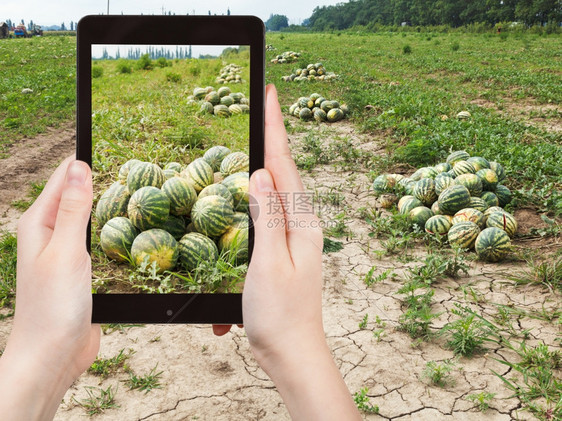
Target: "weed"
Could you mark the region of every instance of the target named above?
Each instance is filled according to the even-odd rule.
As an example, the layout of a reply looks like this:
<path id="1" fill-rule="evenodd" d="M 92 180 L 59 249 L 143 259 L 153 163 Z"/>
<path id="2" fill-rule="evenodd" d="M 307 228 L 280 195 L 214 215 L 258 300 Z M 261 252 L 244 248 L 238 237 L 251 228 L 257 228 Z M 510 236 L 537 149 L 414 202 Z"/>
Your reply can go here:
<path id="1" fill-rule="evenodd" d="M 448 323 L 441 329 L 440 333 L 448 336 L 447 346 L 452 349 L 455 354 L 469 357 L 478 352 L 484 350 L 483 343 L 487 341 L 491 333 L 489 327 L 472 312 L 469 312 L 457 304 L 457 308 L 450 311 L 460 318 L 452 322 Z"/>
<path id="2" fill-rule="evenodd" d="M 110 358 L 105 358 L 97 357 L 88 370 L 89 373 L 105 378 L 114 373 L 121 368 L 125 368 L 125 363 L 128 358 L 132 355 L 133 351 L 131 350 L 126 354 L 124 353 L 124 349 L 121 349 L 119 353 L 115 356 Z"/>
<path id="3" fill-rule="evenodd" d="M 431 336 L 430 326 L 432 321 L 440 315 L 432 312 L 431 306 L 434 290 L 430 289 L 426 284 L 418 279 L 410 278 L 396 293 L 406 295 L 404 302 L 406 309 L 404 313 L 399 317 L 399 329 L 408 333 L 413 340 L 418 338 L 426 339 Z M 419 288 L 423 290 L 423 293 L 418 293 Z"/>
<path id="4" fill-rule="evenodd" d="M 402 50 L 403 52 L 403 54 L 410 54 L 412 53 L 412 49 L 410 45 L 409 44 L 405 44 L 407 45 L 404 45 Z"/>
<path id="5" fill-rule="evenodd" d="M 17 244 L 17 239 L 12 233 L 0 233 L 0 307 L 8 306 L 12 306 L 15 297 L 16 283 Z"/>
<path id="6" fill-rule="evenodd" d="M 446 360 L 441 363 L 434 361 L 428 361 L 422 373 L 422 377 L 428 379 L 432 384 L 440 387 L 444 387 L 448 385 L 452 385 L 454 381 L 450 374 L 455 366 L 457 362 L 450 360 Z"/>
<path id="7" fill-rule="evenodd" d="M 375 283 L 379 283 L 385 280 L 390 276 L 393 278 L 397 275 L 390 269 L 386 270 L 380 274 L 376 276 L 374 276 L 374 271 L 376 270 L 376 266 L 372 266 L 366 274 L 365 273 L 364 279 L 364 283 L 369 287 Z"/>
<path id="8" fill-rule="evenodd" d="M 145 53 L 138 59 L 136 65 L 137 69 L 142 70 L 152 70 L 154 66 L 153 62 L 150 58 L 148 53 Z"/>
<path id="9" fill-rule="evenodd" d="M 556 290 L 562 291 L 562 254 L 549 259 L 543 260 L 539 260 L 535 258 L 529 258 L 527 261 L 528 271 L 522 271 L 509 278 L 519 284 L 538 284 L 547 288 L 552 292 Z"/>
<path id="10" fill-rule="evenodd" d="M 368 314 L 365 314 L 362 320 L 359 324 L 359 329 L 361 329 L 362 330 L 367 328 L 368 316 Z"/>
<path id="11" fill-rule="evenodd" d="M 330 253 L 339 251 L 344 248 L 342 242 L 336 241 L 326 237 L 324 237 L 323 242 L 323 253 Z"/>
<path id="12" fill-rule="evenodd" d="M 460 45 L 456 40 L 451 46 L 452 51 L 458 51 L 460 49 Z"/>
<path id="13" fill-rule="evenodd" d="M 111 385 L 106 389 L 98 387 L 88 387 L 85 388 L 88 397 L 83 399 L 79 402 L 73 397 L 74 401 L 80 406 L 85 409 L 87 414 L 91 416 L 102 413 L 107 409 L 120 407 L 115 403 L 115 399 L 114 397 L 117 390 L 117 386 L 114 391 Z"/>
<path id="14" fill-rule="evenodd" d="M 182 80 L 182 78 L 180 74 L 173 72 L 170 72 L 166 73 L 166 80 L 169 82 L 176 83 L 180 83 Z"/>
<path id="15" fill-rule="evenodd" d="M 119 73 L 124 74 L 128 74 L 132 73 L 132 67 L 129 61 L 125 60 L 118 60 L 116 65 L 116 69 Z"/>
<path id="16" fill-rule="evenodd" d="M 104 72 L 102 67 L 98 66 L 92 66 L 92 71 L 91 69 L 92 74 L 92 78 L 100 78 L 102 77 Z"/>
<path id="17" fill-rule="evenodd" d="M 133 327 L 144 327 L 144 325 L 142 324 L 102 324 L 101 327 L 102 332 L 104 335 L 113 333 L 113 332 L 117 331 L 121 333 L 125 332 L 129 329 Z"/>
<path id="18" fill-rule="evenodd" d="M 476 404 L 480 411 L 484 412 L 488 409 L 491 402 L 496 394 L 494 393 L 482 391 L 483 392 L 471 394 L 466 397 L 466 399 Z"/>
<path id="19" fill-rule="evenodd" d="M 348 221 L 346 217 L 345 211 L 335 216 L 333 220 L 332 219 L 326 228 L 325 228 L 324 232 L 326 236 L 338 238 L 346 237 L 350 236 L 351 232 L 348 226 Z"/>
<path id="20" fill-rule="evenodd" d="M 143 376 L 137 376 L 134 372 L 130 371 L 130 377 L 127 382 L 128 385 L 131 390 L 137 389 L 146 393 L 153 389 L 161 387 L 160 381 L 160 377 L 164 371 L 156 372 L 158 364 L 156 366 L 151 369 L 149 373 Z"/>
<path id="21" fill-rule="evenodd" d="M 354 401 L 358 409 L 363 412 L 367 413 L 378 414 L 379 412 L 379 407 L 370 403 L 368 395 L 368 388 L 367 387 L 359 389 L 361 390 L 354 394 Z"/>
<path id="22" fill-rule="evenodd" d="M 130 271 L 129 280 L 131 286 L 144 292 L 153 293 L 159 293 L 161 294 L 174 292 L 175 288 L 172 279 L 172 275 L 168 273 L 167 275 L 159 273 L 160 269 L 156 261 L 150 262 L 146 258 L 140 265 Z"/>
<path id="23" fill-rule="evenodd" d="M 12 202 L 12 206 L 22 211 L 26 211 L 34 202 L 41 193 L 46 185 L 46 180 L 38 183 L 34 182 L 31 183 L 31 190 L 28 194 L 28 199 L 26 200 L 21 199 L 16 201 Z"/>

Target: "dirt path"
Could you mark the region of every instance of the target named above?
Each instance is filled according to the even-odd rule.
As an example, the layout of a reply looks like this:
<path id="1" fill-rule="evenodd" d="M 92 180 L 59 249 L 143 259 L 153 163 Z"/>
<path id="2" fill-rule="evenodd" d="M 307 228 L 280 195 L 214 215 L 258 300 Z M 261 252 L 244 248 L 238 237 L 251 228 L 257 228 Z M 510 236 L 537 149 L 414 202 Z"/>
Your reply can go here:
<path id="1" fill-rule="evenodd" d="M 10 205 L 16 200 L 25 199 L 30 187 L 30 183 L 45 181 L 60 162 L 75 151 L 75 122 L 64 124 L 60 129 L 54 129 L 32 139 L 25 139 L 17 143 L 8 151 L 9 157 L 0 160 L 0 230 L 16 232 L 17 220 L 22 213 Z"/>

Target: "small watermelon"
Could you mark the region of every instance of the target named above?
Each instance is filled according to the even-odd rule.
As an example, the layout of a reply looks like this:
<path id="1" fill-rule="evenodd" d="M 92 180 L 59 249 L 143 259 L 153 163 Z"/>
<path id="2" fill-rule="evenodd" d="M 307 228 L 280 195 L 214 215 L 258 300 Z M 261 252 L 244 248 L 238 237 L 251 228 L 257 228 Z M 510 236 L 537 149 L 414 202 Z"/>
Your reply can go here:
<path id="1" fill-rule="evenodd" d="M 217 145 L 219 146 L 214 146 L 208 149 L 203 156 L 203 159 L 210 165 L 214 172 L 219 171 L 221 162 L 225 157 L 231 153 L 231 151 L 228 147 Z"/>
<path id="2" fill-rule="evenodd" d="M 465 186 L 459 185 L 454 185 L 447 188 L 438 196 L 439 207 L 444 214 L 448 214 L 453 215 L 461 209 L 465 208 L 470 202 L 470 194 L 468 190 Z"/>
<path id="3" fill-rule="evenodd" d="M 454 151 L 447 157 L 446 162 L 453 166 L 459 161 L 467 160 L 471 156 L 465 151 Z"/>
<path id="4" fill-rule="evenodd" d="M 391 193 L 392 191 L 391 181 L 389 179 L 387 174 L 381 174 L 374 179 L 372 186 L 374 192 L 377 196 L 384 193 Z"/>
<path id="5" fill-rule="evenodd" d="M 170 201 L 164 192 L 155 187 L 148 186 L 138 189 L 131 197 L 128 204 L 128 214 L 129 218 L 135 227 L 142 231 L 152 228 L 157 228 L 163 225 L 168 218 L 170 210 Z"/>
<path id="6" fill-rule="evenodd" d="M 133 241 L 138 234 L 137 230 L 128 218 L 122 217 L 116 217 L 109 220 L 103 227 L 100 234 L 100 245 L 105 254 L 110 258 L 122 262 L 128 261 Z"/>
<path id="7" fill-rule="evenodd" d="M 493 262 L 497 262 L 503 259 L 511 251 L 511 243 L 508 234 L 504 231 L 496 227 L 490 227 L 483 230 L 477 237 L 475 241 L 475 249 L 478 256 L 482 260 Z"/>
<path id="8" fill-rule="evenodd" d="M 189 215 L 193 205 L 197 199 L 197 195 L 191 183 L 185 177 L 173 177 L 165 182 L 161 189 L 168 198 L 170 202 L 170 213 L 177 216 L 182 215 Z"/>
<path id="9" fill-rule="evenodd" d="M 184 177 L 188 179 L 193 187 L 197 193 L 201 191 L 204 187 L 213 183 L 214 181 L 214 173 L 212 167 L 202 158 L 196 159 L 187 166 L 181 174 Z"/>
<path id="10" fill-rule="evenodd" d="M 469 192 L 472 197 L 479 197 L 483 191 L 483 187 L 481 179 L 476 174 L 469 173 L 460 175 L 455 179 L 453 183 L 465 186 L 469 191 Z"/>
<path id="11" fill-rule="evenodd" d="M 498 183 L 498 179 L 497 175 L 492 169 L 485 168 L 480 170 L 475 174 L 482 180 L 483 190 L 490 191 L 494 191 Z"/>
<path id="12" fill-rule="evenodd" d="M 472 249 L 472 248 L 477 237 L 480 232 L 480 228 L 473 222 L 467 221 L 455 224 L 451 227 L 448 233 L 448 241 L 452 246 L 457 247 L 464 249 Z"/>
<path id="13" fill-rule="evenodd" d="M 415 197 L 411 195 L 405 195 L 399 199 L 397 206 L 398 211 L 400 211 L 405 203 L 409 200 L 414 199 L 415 199 Z M 420 204 L 417 206 L 421 206 L 422 205 L 421 202 L 417 199 Z"/>
<path id="14" fill-rule="evenodd" d="M 511 202 L 512 198 L 511 191 L 506 186 L 499 184 L 496 186 L 495 193 L 499 202 L 499 206 L 504 207 Z"/>
<path id="15" fill-rule="evenodd" d="M 494 193 L 490 191 L 484 191 L 481 196 L 481 200 L 482 199 L 487 203 L 489 207 L 498 206 L 499 206 L 499 202 L 498 198 L 495 193 Z"/>
<path id="16" fill-rule="evenodd" d="M 428 208 L 424 206 L 420 206 L 413 209 L 408 214 L 412 224 L 416 224 L 418 227 L 423 229 L 428 219 L 432 217 L 433 215 L 432 211 Z"/>
<path id="17" fill-rule="evenodd" d="M 203 261 L 212 263 L 217 261 L 219 253 L 217 247 L 213 241 L 204 235 L 196 232 L 190 232 L 182 237 L 178 244 L 179 252 L 179 261 L 185 270 L 190 271 L 194 270 Z"/>
<path id="18" fill-rule="evenodd" d="M 471 163 L 477 171 L 481 169 L 487 168 L 491 168 L 489 163 L 485 158 L 479 157 L 471 157 L 467 159 L 467 162 Z"/>
<path id="19" fill-rule="evenodd" d="M 412 209 L 423 206 L 423 203 L 418 199 L 412 196 L 411 197 L 404 201 L 399 211 L 400 213 L 405 215 L 409 213 Z"/>
<path id="20" fill-rule="evenodd" d="M 127 181 L 127 177 L 130 170 L 133 166 L 139 163 L 141 163 L 141 161 L 137 159 L 131 159 L 121 166 L 118 173 L 118 179 L 123 183 L 121 184 L 126 184 Z"/>
<path id="21" fill-rule="evenodd" d="M 425 226 L 425 231 L 430 234 L 434 235 L 439 238 L 442 238 L 446 236 L 448 232 L 452 225 L 452 224 L 448 217 L 441 215 L 434 215 L 427 220 Z"/>
<path id="22" fill-rule="evenodd" d="M 179 175 L 179 172 L 176 171 L 171 169 L 164 169 L 163 172 L 167 180 L 171 178 Z"/>
<path id="23" fill-rule="evenodd" d="M 327 121 L 327 116 L 326 112 L 319 108 L 315 110 L 313 114 L 314 119 L 319 122 L 323 122 Z"/>
<path id="24" fill-rule="evenodd" d="M 418 181 L 414 187 L 414 196 L 420 200 L 425 206 L 431 206 L 437 199 L 437 195 L 435 191 L 435 181 L 430 178 L 423 178 Z"/>
<path id="25" fill-rule="evenodd" d="M 504 211 L 502 212 L 491 212 L 488 216 L 486 223 L 487 227 L 495 227 L 504 230 L 510 237 L 514 236 L 518 228 L 518 224 L 515 218 L 509 213 Z"/>
<path id="26" fill-rule="evenodd" d="M 130 193 L 132 194 L 139 189 L 150 185 L 159 189 L 166 180 L 166 177 L 161 169 L 158 165 L 148 162 L 140 162 L 131 167 L 127 177 L 127 186 Z"/>
<path id="27" fill-rule="evenodd" d="M 498 182 L 502 182 L 506 177 L 506 174 L 504 168 L 499 163 L 492 161 L 488 163 L 490 164 L 489 168 L 495 172 L 497 176 L 498 180 Z"/>
<path id="28" fill-rule="evenodd" d="M 239 262 L 248 262 L 248 247 L 249 225 L 250 223 L 248 214 L 236 212 L 234 215 L 232 224 L 220 238 L 218 242 L 218 248 L 223 253 L 230 251 L 236 254 L 236 260 Z"/>
<path id="29" fill-rule="evenodd" d="M 444 162 L 446 163 L 440 163 L 438 164 L 433 167 L 436 172 L 439 173 L 443 173 L 451 170 L 452 168 L 452 166 L 448 163 Z"/>
<path id="30" fill-rule="evenodd" d="M 458 178 L 459 175 L 472 173 L 472 174 L 476 173 L 476 170 L 474 166 L 470 163 L 466 161 L 459 161 L 455 163 L 453 167 L 453 171 Z"/>
<path id="31" fill-rule="evenodd" d="M 161 229 L 149 229 L 138 235 L 133 242 L 131 249 L 131 254 L 133 261 L 137 266 L 147 259 L 149 263 L 156 262 L 160 273 L 164 271 L 173 269 L 177 262 L 179 254 L 177 242 L 171 234 Z"/>
<path id="32" fill-rule="evenodd" d="M 485 227 L 485 223 L 486 219 L 483 213 L 478 210 L 471 208 L 466 208 L 462 209 L 455 214 L 452 221 L 453 225 L 454 225 L 460 222 L 470 221 L 476 223 L 481 230 Z"/>
<path id="33" fill-rule="evenodd" d="M 470 202 L 467 207 L 475 209 L 481 211 L 479 212 L 484 212 L 488 209 L 488 205 L 482 198 L 478 197 L 470 197 Z"/>
<path id="34" fill-rule="evenodd" d="M 330 122 L 336 122 L 344 118 L 344 115 L 343 110 L 342 112 L 340 108 L 331 108 L 327 113 L 327 120 Z"/>
<path id="35" fill-rule="evenodd" d="M 248 172 L 241 172 L 232 174 L 224 179 L 221 183 L 223 185 L 228 189 L 233 197 L 234 201 L 234 209 L 237 211 L 244 212 L 248 210 L 249 202 L 249 176 Z"/>
<path id="36" fill-rule="evenodd" d="M 447 188 L 455 184 L 455 179 L 444 173 L 443 173 L 436 176 L 435 181 L 435 192 L 438 196 L 439 195 Z"/>
<path id="37" fill-rule="evenodd" d="M 202 190 L 197 197 L 198 200 L 204 197 L 209 196 L 216 195 L 221 196 L 226 199 L 230 206 L 234 207 L 234 200 L 232 195 L 226 186 L 219 184 L 211 184 Z"/>
<path id="38" fill-rule="evenodd" d="M 210 237 L 219 237 L 231 226 L 234 214 L 234 210 L 227 200 L 220 196 L 214 195 L 204 197 L 197 200 L 193 207 L 191 214 L 191 219 L 197 232 L 202 233 Z"/>
<path id="39" fill-rule="evenodd" d="M 186 224 L 184 218 L 172 215 L 171 214 L 161 228 L 169 233 L 178 241 L 185 235 L 186 231 Z"/>
<path id="40" fill-rule="evenodd" d="M 119 182 L 115 182 L 104 192 L 98 201 L 95 213 L 99 228 L 103 227 L 108 220 L 118 216 L 127 216 L 127 207 L 130 199 L 130 195 L 127 187 Z"/>
<path id="41" fill-rule="evenodd" d="M 225 157 L 221 163 L 220 170 L 224 177 L 226 177 L 229 175 L 240 172 L 245 172 L 249 171 L 249 157 L 246 153 L 242 152 L 233 152 Z"/>

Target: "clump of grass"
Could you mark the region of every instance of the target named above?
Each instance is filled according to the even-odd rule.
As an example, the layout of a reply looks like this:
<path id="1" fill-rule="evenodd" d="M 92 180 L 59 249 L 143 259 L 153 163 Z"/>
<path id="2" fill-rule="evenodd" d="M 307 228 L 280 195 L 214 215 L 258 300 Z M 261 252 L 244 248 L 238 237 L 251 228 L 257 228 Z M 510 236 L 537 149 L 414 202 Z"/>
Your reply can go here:
<path id="1" fill-rule="evenodd" d="M 105 358 L 97 357 L 88 370 L 88 372 L 97 376 L 104 378 L 106 378 L 120 369 L 127 369 L 125 363 L 127 359 L 131 356 L 133 352 L 130 349 L 128 353 L 124 353 L 124 349 L 121 349 L 118 354 L 110 358 Z"/>
<path id="2" fill-rule="evenodd" d="M 85 410 L 87 414 L 91 416 L 102 413 L 107 409 L 120 407 L 115 402 L 115 395 L 117 388 L 114 391 L 111 385 L 106 389 L 98 387 L 85 387 L 88 397 L 78 401 L 73 397 L 74 401 Z"/>
<path id="3" fill-rule="evenodd" d="M 404 302 L 406 309 L 404 313 L 399 317 L 399 329 L 408 333 L 412 339 L 420 339 L 424 340 L 429 338 L 431 334 L 430 326 L 433 319 L 439 317 L 440 313 L 433 313 L 431 308 L 433 295 L 435 291 L 428 287 L 428 285 L 418 279 L 410 278 L 396 293 L 406 295 Z M 418 290 L 422 290 L 421 294 Z"/>
<path id="4" fill-rule="evenodd" d="M 541 260 L 534 257 L 527 259 L 528 270 L 520 272 L 509 278 L 519 284 L 536 284 L 541 285 L 547 288 L 552 292 L 556 290 L 562 291 L 562 254 L 557 256 Z"/>
<path id="5" fill-rule="evenodd" d="M 471 394 L 466 397 L 466 399 L 476 404 L 479 410 L 483 412 L 488 409 L 491 402 L 496 394 L 484 391 L 483 392 Z"/>
<path id="6" fill-rule="evenodd" d="M 173 72 L 170 72 L 166 73 L 166 80 L 169 82 L 176 83 L 180 83 L 182 79 L 181 75 L 177 73 Z"/>
<path id="7" fill-rule="evenodd" d="M 484 342 L 488 340 L 492 333 L 488 324 L 484 323 L 481 319 L 477 318 L 476 314 L 458 305 L 451 312 L 459 317 L 453 322 L 448 323 L 441 329 L 440 333 L 448 336 L 447 346 L 452 349 L 455 354 L 470 357 L 476 353 L 484 350 Z"/>
<path id="8" fill-rule="evenodd" d="M 165 57 L 159 57 L 156 61 L 156 65 L 161 68 L 168 67 L 172 66 L 172 62 L 167 60 Z"/>
<path id="9" fill-rule="evenodd" d="M 157 388 L 161 388 L 160 377 L 164 371 L 156 372 L 158 364 L 151 369 L 149 373 L 143 376 L 136 375 L 133 371 L 128 372 L 130 376 L 127 382 L 130 389 L 133 390 L 137 389 L 146 393 L 153 389 Z"/>
<path id="10" fill-rule="evenodd" d="M 103 76 L 104 70 L 101 66 L 93 66 L 92 69 L 92 78 L 99 78 Z"/>
<path id="11" fill-rule="evenodd" d="M 31 182 L 31 189 L 28 195 L 28 200 L 22 199 L 12 202 L 12 206 L 22 211 L 26 211 L 34 202 L 41 193 L 46 185 L 46 180 L 41 182 Z"/>
<path id="12" fill-rule="evenodd" d="M 455 366 L 457 362 L 450 360 L 446 360 L 441 363 L 434 361 L 428 361 L 422 373 L 422 377 L 428 379 L 432 384 L 440 387 L 444 387 L 448 385 L 452 385 L 454 381 L 450 373 L 451 373 Z"/>
<path id="13" fill-rule="evenodd" d="M 136 65 L 137 69 L 142 70 L 152 70 L 154 66 L 153 62 L 150 58 L 148 53 L 145 53 L 138 59 Z"/>
<path id="14" fill-rule="evenodd" d="M 17 244 L 17 239 L 12 233 L 0 233 L 0 307 L 8 306 L 12 306 L 15 297 L 16 283 Z"/>
<path id="15" fill-rule="evenodd" d="M 323 242 L 323 253 L 330 253 L 339 251 L 344 248 L 342 243 L 338 241 L 332 240 L 330 238 L 324 237 Z"/>
<path id="16" fill-rule="evenodd" d="M 410 54 L 412 53 L 412 49 L 410 45 L 409 44 L 405 44 L 407 45 L 404 45 L 402 51 L 403 49 L 403 54 Z"/>
<path id="17" fill-rule="evenodd" d="M 156 261 L 150 262 L 147 257 L 140 265 L 132 269 L 129 275 L 129 281 L 132 287 L 148 293 L 161 293 L 159 294 L 170 293 L 176 290 L 171 274 L 159 273 L 160 269 Z"/>
<path id="18" fill-rule="evenodd" d="M 325 235 L 331 237 L 340 238 L 345 237 L 350 235 L 352 233 L 348 227 L 348 221 L 346 217 L 345 211 L 335 216 L 327 225 L 328 225 L 324 230 Z"/>
<path id="19" fill-rule="evenodd" d="M 368 314 L 365 314 L 363 318 L 359 324 L 359 329 L 363 330 L 367 328 L 368 318 Z"/>
<path id="20" fill-rule="evenodd" d="M 370 403 L 368 395 L 368 388 L 367 387 L 359 389 L 361 390 L 354 394 L 354 401 L 358 409 L 363 412 L 368 413 L 377 414 L 379 413 L 379 409 L 378 405 L 374 405 Z"/>
<path id="21" fill-rule="evenodd" d="M 374 275 L 375 269 L 376 271 L 376 266 L 372 266 L 366 274 L 365 273 L 364 279 L 364 283 L 369 287 L 375 283 L 379 283 L 385 280 L 390 276 L 393 278 L 397 275 L 393 273 L 391 269 L 389 269 L 383 272 L 379 275 Z"/>
<path id="22" fill-rule="evenodd" d="M 128 74 L 132 73 L 132 67 L 129 61 L 122 59 L 123 60 L 118 60 L 116 66 L 117 71 L 122 74 Z"/>
<path id="23" fill-rule="evenodd" d="M 460 49 L 460 45 L 456 40 L 451 46 L 452 51 L 458 51 Z"/>

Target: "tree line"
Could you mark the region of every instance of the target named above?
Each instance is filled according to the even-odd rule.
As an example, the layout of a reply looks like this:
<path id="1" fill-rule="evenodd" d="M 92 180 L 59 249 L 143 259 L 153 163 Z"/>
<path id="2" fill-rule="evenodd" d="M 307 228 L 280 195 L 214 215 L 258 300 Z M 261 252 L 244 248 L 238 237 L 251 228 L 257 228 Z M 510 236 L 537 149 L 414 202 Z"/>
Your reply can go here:
<path id="1" fill-rule="evenodd" d="M 449 25 L 455 27 L 477 23 L 487 23 L 493 25 L 499 22 L 519 22 L 529 26 L 550 23 L 559 24 L 562 20 L 562 1 L 557 0 L 399 0 L 351 0 L 347 3 L 340 3 L 334 6 L 328 6 L 316 7 L 311 16 L 303 25 L 315 30 L 338 30 L 345 29 L 355 26 L 367 26 L 375 24 L 386 25 L 399 25 L 406 24 L 416 26 L 441 25 Z"/>

